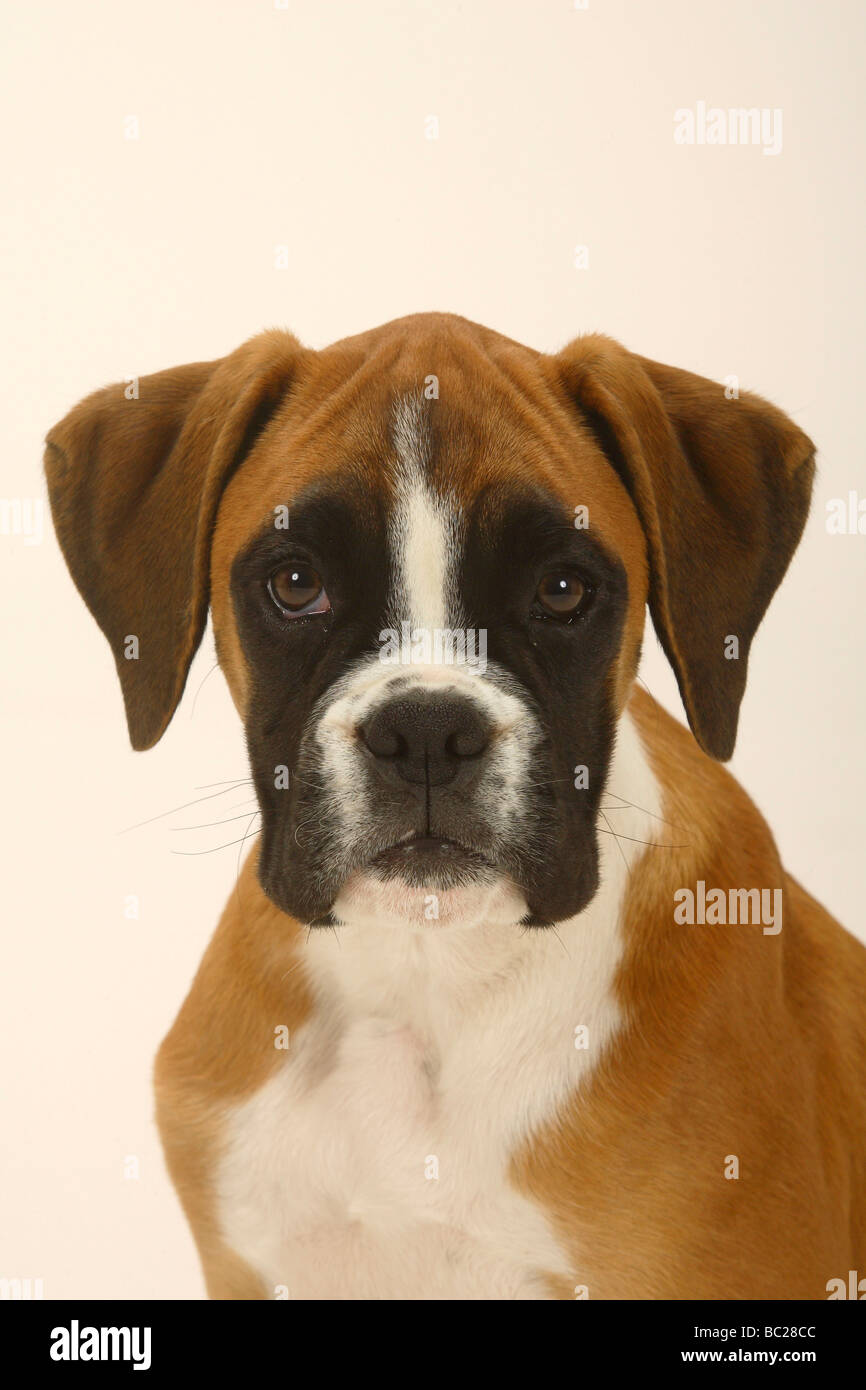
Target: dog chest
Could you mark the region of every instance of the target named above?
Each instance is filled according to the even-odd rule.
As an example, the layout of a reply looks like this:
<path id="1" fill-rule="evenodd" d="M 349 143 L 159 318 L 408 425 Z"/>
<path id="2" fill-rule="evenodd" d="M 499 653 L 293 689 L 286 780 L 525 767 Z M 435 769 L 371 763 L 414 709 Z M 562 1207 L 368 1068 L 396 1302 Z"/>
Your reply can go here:
<path id="1" fill-rule="evenodd" d="M 548 1297 L 544 1274 L 564 1272 L 563 1259 L 542 1212 L 508 1184 L 509 1151 L 499 1117 L 486 1108 L 470 1062 L 435 1055 L 412 1028 L 375 1018 L 360 1018 L 335 1032 L 319 1021 L 307 1026 L 274 1076 L 230 1116 L 218 1182 L 221 1227 L 227 1243 L 260 1275 L 270 1296 L 296 1298 L 538 1299 Z"/>

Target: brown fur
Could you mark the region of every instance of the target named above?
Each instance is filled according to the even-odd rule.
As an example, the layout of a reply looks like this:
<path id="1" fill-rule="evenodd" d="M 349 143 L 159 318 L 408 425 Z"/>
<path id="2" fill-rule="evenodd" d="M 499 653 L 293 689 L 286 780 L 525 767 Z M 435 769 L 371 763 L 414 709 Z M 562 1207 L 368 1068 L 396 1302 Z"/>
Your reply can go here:
<path id="1" fill-rule="evenodd" d="M 513 1160 L 514 1183 L 546 1208 L 592 1297 L 822 1298 L 829 1279 L 866 1266 L 864 1195 L 866 953 L 782 868 L 770 831 L 744 792 L 690 735 L 634 686 L 647 597 L 700 745 L 720 758 L 732 752 L 749 643 L 798 540 L 807 514 L 813 445 L 780 411 L 751 395 L 730 403 L 716 384 L 640 358 L 596 334 L 549 358 L 452 315 L 419 315 L 312 353 L 282 332 L 261 335 L 227 358 L 144 377 L 138 402 L 111 386 L 81 404 L 49 434 L 46 467 L 57 529 L 75 580 L 111 643 L 123 686 L 133 744 L 147 748 L 161 735 L 179 699 L 210 602 L 221 663 L 241 715 L 248 701 L 248 677 L 234 622 L 229 582 L 232 561 L 276 507 L 323 473 L 350 469 L 379 489 L 389 400 L 436 371 L 447 399 L 454 491 L 468 497 L 494 479 L 534 479 L 558 493 L 567 509 L 587 504 L 594 531 L 626 564 L 630 607 L 611 687 L 617 711 L 630 702 L 662 786 L 669 848 L 649 848 L 632 875 L 624 917 L 626 950 L 617 986 L 627 1022 L 584 1093 Z M 274 1019 L 295 1030 L 314 1007 L 303 977 L 303 929 L 269 902 L 257 883 L 253 853 L 156 1064 L 158 1118 L 170 1171 L 197 1240 L 212 1298 L 264 1298 L 259 1279 L 223 1243 L 215 1222 L 211 1186 L 225 1110 L 263 1084 L 284 1055 L 273 1048 Z M 775 938 L 754 927 L 677 927 L 673 920 L 673 891 L 700 878 L 717 887 L 784 887 L 784 928 Z M 721 646 L 729 633 L 741 639 L 740 661 L 725 661 Z M 740 1158 L 739 1181 L 722 1177 L 727 1155 Z M 127 635 L 140 637 L 141 659 L 124 659 Z M 574 1296 L 560 1280 L 554 1296 Z"/>
<path id="2" fill-rule="evenodd" d="M 617 988 L 628 1021 L 585 1094 L 515 1162 L 515 1181 L 551 1211 L 575 1261 L 577 1277 L 594 1298 L 825 1299 L 827 1280 L 866 1266 L 866 1017 L 866 951 L 784 871 L 767 825 L 733 777 L 699 750 L 689 734 L 638 688 L 631 704 L 663 790 L 665 826 L 659 840 L 684 848 L 648 849 L 632 879 L 624 916 L 626 949 Z M 677 926 L 673 920 L 673 891 L 698 879 L 722 889 L 760 883 L 784 888 L 782 932 L 764 937 L 759 926 Z M 728 1155 L 739 1158 L 739 1179 L 723 1177 Z"/>

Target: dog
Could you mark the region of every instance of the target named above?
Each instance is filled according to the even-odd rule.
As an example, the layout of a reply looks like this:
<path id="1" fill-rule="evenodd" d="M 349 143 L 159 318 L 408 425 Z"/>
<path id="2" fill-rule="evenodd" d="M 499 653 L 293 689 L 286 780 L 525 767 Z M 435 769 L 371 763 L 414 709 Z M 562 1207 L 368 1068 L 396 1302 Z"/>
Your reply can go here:
<path id="1" fill-rule="evenodd" d="M 211 1299 L 821 1299 L 866 1266 L 866 951 L 784 870 L 767 824 L 729 772 L 751 641 L 805 527 L 814 470 L 814 445 L 778 408 L 588 334 L 546 355 L 454 315 L 416 314 L 314 352 L 283 331 L 266 331 L 223 358 L 157 373 L 89 396 L 47 435 L 46 472 L 56 531 L 75 583 L 113 648 L 134 748 L 152 747 L 170 722 L 211 609 L 218 658 L 245 728 L 261 830 L 155 1067 L 156 1109 L 167 1165 L 197 1243 Z M 691 733 L 653 701 L 636 680 L 647 606 L 679 685 Z"/>

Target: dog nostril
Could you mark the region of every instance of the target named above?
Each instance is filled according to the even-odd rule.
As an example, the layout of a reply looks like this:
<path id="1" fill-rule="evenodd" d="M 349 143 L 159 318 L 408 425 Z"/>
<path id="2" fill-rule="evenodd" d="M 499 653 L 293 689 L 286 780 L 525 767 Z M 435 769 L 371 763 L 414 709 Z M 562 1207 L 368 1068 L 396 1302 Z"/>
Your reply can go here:
<path id="1" fill-rule="evenodd" d="M 377 758 L 394 759 L 406 757 L 408 753 L 408 742 L 405 736 L 396 728 L 385 720 L 378 718 L 372 720 L 369 724 L 358 729 L 358 734 L 371 753 Z"/>
<path id="2" fill-rule="evenodd" d="M 380 735 L 376 749 L 376 755 L 380 757 L 392 758 L 405 757 L 408 752 L 408 743 L 405 737 L 395 731 L 389 731 Z"/>
<path id="3" fill-rule="evenodd" d="M 451 733 L 445 741 L 445 750 L 447 754 L 457 758 L 470 758 L 479 756 L 487 748 L 488 742 L 485 732 L 480 725 L 475 729 L 458 729 Z"/>
<path id="4" fill-rule="evenodd" d="M 357 728 L 357 735 L 387 777 L 397 776 L 407 783 L 434 786 L 443 785 L 454 780 L 462 772 L 471 776 L 474 763 L 488 749 L 491 733 L 489 722 L 473 702 L 446 694 L 413 691 L 389 702 L 375 712 Z"/>

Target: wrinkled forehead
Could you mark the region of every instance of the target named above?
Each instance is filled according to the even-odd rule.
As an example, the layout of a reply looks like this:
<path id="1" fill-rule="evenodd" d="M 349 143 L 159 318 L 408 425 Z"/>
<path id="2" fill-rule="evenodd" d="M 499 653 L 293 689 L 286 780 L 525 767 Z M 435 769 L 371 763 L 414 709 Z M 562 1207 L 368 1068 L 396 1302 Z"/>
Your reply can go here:
<path id="1" fill-rule="evenodd" d="M 430 535 L 459 526 L 486 501 L 490 518 L 509 496 L 539 495 L 572 526 L 577 518 L 613 555 L 644 546 L 641 529 L 628 495 L 591 434 L 539 371 L 517 380 L 477 370 L 424 374 L 421 366 L 399 372 L 379 362 L 378 370 L 353 370 L 342 383 L 321 372 L 292 391 L 226 489 L 218 515 L 215 572 L 275 520 L 279 506 L 291 511 L 318 491 L 344 492 L 373 519 L 388 516 L 396 523 L 429 523 Z"/>

